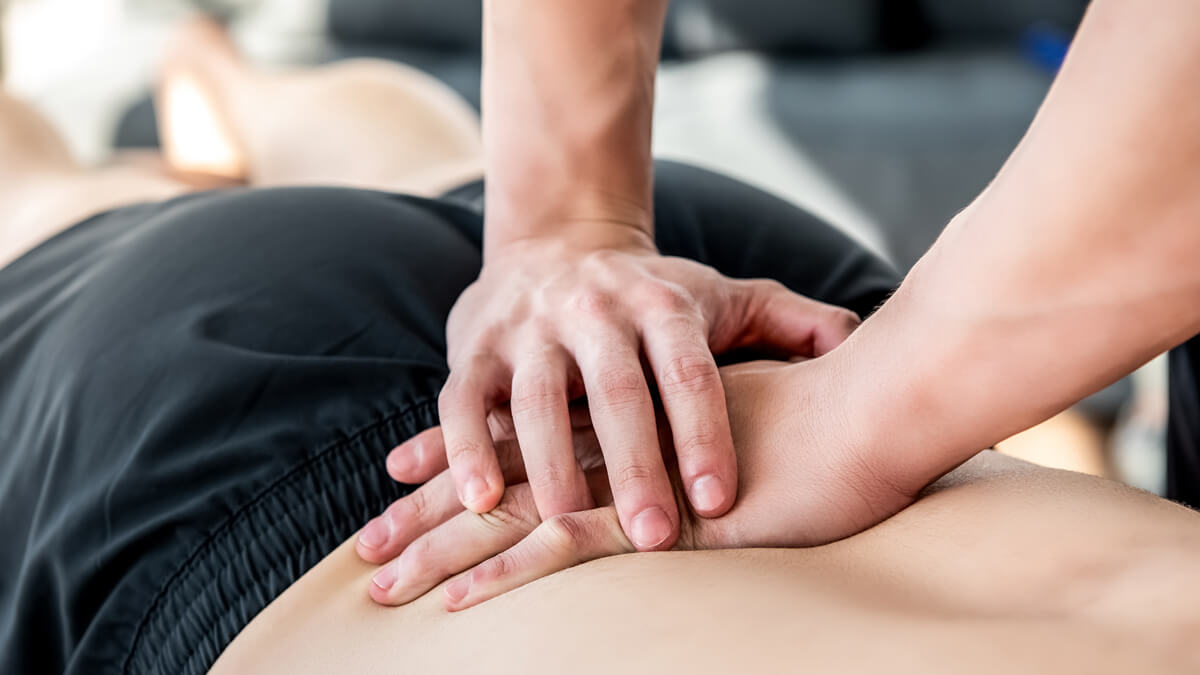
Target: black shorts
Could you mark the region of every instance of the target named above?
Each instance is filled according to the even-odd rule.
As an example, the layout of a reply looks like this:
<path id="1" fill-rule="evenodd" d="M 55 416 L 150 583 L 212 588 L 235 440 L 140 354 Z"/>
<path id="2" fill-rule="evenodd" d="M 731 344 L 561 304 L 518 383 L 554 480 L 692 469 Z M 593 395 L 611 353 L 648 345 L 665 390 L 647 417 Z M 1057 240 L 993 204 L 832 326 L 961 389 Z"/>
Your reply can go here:
<path id="1" fill-rule="evenodd" d="M 308 188 L 219 191 L 115 210 L 80 223 L 0 271 L 0 668 L 2 673 L 202 673 L 258 612 L 386 505 L 412 488 L 390 481 L 382 466 L 388 449 L 437 422 L 436 397 L 445 376 L 444 321 L 456 297 L 480 271 L 481 186 L 476 183 L 436 201 L 351 189 Z M 869 313 L 899 281 L 891 268 L 809 214 L 749 187 L 698 169 L 660 163 L 656 189 L 657 239 L 662 252 L 701 260 L 734 277 L 774 277 L 804 295 Z"/>

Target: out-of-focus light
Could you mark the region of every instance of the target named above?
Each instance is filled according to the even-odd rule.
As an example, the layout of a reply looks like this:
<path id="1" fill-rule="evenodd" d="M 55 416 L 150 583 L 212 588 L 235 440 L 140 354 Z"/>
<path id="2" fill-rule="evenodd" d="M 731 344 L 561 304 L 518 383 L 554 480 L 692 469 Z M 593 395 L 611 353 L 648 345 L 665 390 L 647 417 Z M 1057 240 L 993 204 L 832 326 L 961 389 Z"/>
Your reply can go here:
<path id="1" fill-rule="evenodd" d="M 172 165 L 183 170 L 235 179 L 242 177 L 243 169 L 242 155 L 229 135 L 225 123 L 211 104 L 200 84 L 190 77 L 178 76 L 171 79 L 160 102 L 167 114 L 163 115 L 166 127 L 162 130 L 165 150 Z"/>

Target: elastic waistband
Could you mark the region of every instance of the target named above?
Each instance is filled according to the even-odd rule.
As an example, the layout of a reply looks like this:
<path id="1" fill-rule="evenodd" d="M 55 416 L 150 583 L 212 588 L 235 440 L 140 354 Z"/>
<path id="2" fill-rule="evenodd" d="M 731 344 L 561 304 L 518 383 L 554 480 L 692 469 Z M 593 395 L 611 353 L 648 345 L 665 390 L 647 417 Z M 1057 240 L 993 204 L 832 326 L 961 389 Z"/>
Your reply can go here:
<path id="1" fill-rule="evenodd" d="M 413 486 L 396 483 L 386 474 L 381 459 L 389 449 L 436 423 L 436 400 L 430 398 L 330 444 L 267 488 L 229 517 L 164 584 L 138 624 L 122 668 L 123 674 L 205 674 L 234 637 L 266 606 L 388 504 L 411 491 Z"/>

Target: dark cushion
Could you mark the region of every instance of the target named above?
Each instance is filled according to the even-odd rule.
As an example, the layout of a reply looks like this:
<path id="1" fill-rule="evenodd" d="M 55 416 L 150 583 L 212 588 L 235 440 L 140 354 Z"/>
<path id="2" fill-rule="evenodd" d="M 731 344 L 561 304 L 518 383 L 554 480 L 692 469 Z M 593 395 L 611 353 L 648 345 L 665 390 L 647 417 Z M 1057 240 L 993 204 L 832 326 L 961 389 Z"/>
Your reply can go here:
<path id="1" fill-rule="evenodd" d="M 669 53 L 685 56 L 732 49 L 747 49 L 774 52 L 832 52 L 839 53 L 869 50 L 880 46 L 881 0 L 840 0 L 836 2 L 825 0 L 675 0 L 671 3 L 665 35 L 665 45 Z"/>
<path id="2" fill-rule="evenodd" d="M 364 44 L 387 44 L 398 46 L 479 51 L 481 42 L 482 0 L 330 0 L 328 10 L 329 35 L 334 42 Z"/>
<path id="3" fill-rule="evenodd" d="M 1066 32 L 1073 32 L 1086 10 L 1089 0 L 973 0 L 967 3 L 960 0 L 918 0 L 921 11 L 934 36 L 954 41 L 976 41 L 980 39 L 1007 39 L 1019 35 L 1032 26 L 1041 24 Z"/>
<path id="4" fill-rule="evenodd" d="M 670 54 L 690 55 L 732 49 L 754 49 L 772 51 L 847 52 L 878 47 L 880 6 L 883 0 L 727 0 L 675 0 L 671 3 L 664 38 L 665 51 Z M 479 50 L 482 0 L 330 0 L 328 12 L 330 38 L 339 43 L 376 44 L 387 43 L 409 47 Z"/>

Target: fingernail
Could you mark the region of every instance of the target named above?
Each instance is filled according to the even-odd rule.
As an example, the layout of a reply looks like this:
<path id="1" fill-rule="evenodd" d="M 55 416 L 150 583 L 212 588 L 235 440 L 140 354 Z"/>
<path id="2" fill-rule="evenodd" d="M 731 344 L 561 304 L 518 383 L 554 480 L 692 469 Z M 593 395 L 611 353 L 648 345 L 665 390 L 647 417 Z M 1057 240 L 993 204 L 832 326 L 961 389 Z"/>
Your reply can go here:
<path id="1" fill-rule="evenodd" d="M 474 508 L 485 495 L 488 491 L 488 484 L 482 477 L 476 476 L 469 479 L 465 486 L 463 496 L 465 504 L 470 508 Z"/>
<path id="2" fill-rule="evenodd" d="M 725 501 L 725 492 L 723 483 L 719 477 L 709 474 L 701 477 L 693 482 L 689 495 L 693 507 L 699 511 L 710 512 L 717 510 Z"/>
<path id="3" fill-rule="evenodd" d="M 382 590 L 387 591 L 395 584 L 397 577 L 396 563 L 390 563 L 385 566 L 373 577 L 372 582 Z"/>
<path id="4" fill-rule="evenodd" d="M 369 522 L 360 533 L 359 538 L 359 543 L 367 548 L 376 549 L 384 545 L 390 537 L 390 529 L 391 531 L 390 519 L 385 516 L 381 516 Z"/>
<path id="5" fill-rule="evenodd" d="M 470 572 L 452 580 L 444 587 L 444 592 L 447 599 L 453 604 L 459 604 L 467 595 L 471 587 Z"/>
<path id="6" fill-rule="evenodd" d="M 671 533 L 671 524 L 664 511 L 658 507 L 651 507 L 638 514 L 633 520 L 631 524 L 633 543 L 640 549 L 648 549 L 656 547 L 668 538 Z"/>

